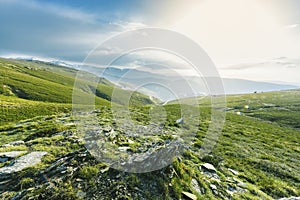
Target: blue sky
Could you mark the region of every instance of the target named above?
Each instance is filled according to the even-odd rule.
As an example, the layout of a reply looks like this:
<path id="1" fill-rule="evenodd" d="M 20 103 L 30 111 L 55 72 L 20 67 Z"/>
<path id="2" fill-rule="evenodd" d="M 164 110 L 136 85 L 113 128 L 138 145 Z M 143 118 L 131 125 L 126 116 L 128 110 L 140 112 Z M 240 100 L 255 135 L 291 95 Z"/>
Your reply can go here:
<path id="1" fill-rule="evenodd" d="M 220 70 L 226 76 L 239 76 L 250 79 L 258 79 L 258 75 L 263 67 L 257 67 L 259 63 L 272 62 L 280 57 L 286 57 L 286 62 L 294 62 L 287 68 L 274 66 L 274 72 L 269 76 L 259 76 L 260 80 L 269 80 L 274 76 L 274 80 L 296 82 L 297 78 L 294 74 L 299 74 L 300 31 L 300 1 L 296 0 L 227 0 L 223 1 L 215 0 L 193 0 L 189 1 L 177 0 L 94 0 L 90 1 L 72 0 L 55 0 L 51 1 L 41 0 L 0 0 L 0 20 L 1 26 L 0 35 L 0 55 L 4 56 L 15 55 L 24 55 L 57 59 L 77 62 L 81 62 L 94 47 L 112 35 L 139 27 L 152 26 L 174 30 L 186 35 L 192 39 L 204 48 Z M 243 67 L 242 63 L 250 64 L 255 63 L 250 76 L 245 73 L 250 67 Z M 288 78 L 280 78 L 283 73 L 287 73 Z M 247 69 L 242 71 L 237 72 L 236 69 Z M 238 64 L 240 67 L 231 67 Z"/>
<path id="2" fill-rule="evenodd" d="M 1 34 L 0 43 L 1 45 L 0 54 L 20 54 L 50 57 L 74 61 L 82 61 L 88 52 L 92 48 L 111 35 L 131 28 L 143 26 L 144 24 L 155 25 L 155 21 L 163 22 L 163 18 L 168 18 L 165 14 L 172 6 L 176 7 L 178 1 L 172 1 L 168 0 L 161 4 L 159 0 L 149 1 L 140 1 L 136 0 L 126 1 L 117 0 L 112 1 L 108 0 L 92 1 L 81 1 L 77 0 L 73 1 L 47 1 L 43 0 L 39 1 L 31 0 L 24 1 L 20 0 L 0 0 L 0 10 Z"/>

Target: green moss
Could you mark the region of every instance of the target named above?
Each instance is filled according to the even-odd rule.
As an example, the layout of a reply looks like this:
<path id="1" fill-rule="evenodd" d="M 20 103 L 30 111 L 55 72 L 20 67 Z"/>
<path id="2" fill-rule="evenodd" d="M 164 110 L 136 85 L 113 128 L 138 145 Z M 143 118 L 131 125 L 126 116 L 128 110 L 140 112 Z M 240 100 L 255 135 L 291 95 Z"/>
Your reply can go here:
<path id="1" fill-rule="evenodd" d="M 86 179 L 90 179 L 92 178 L 99 173 L 99 168 L 96 166 L 83 166 L 79 171 L 79 176 L 82 178 Z"/>
<path id="2" fill-rule="evenodd" d="M 20 183 L 20 186 L 21 190 L 34 186 L 34 180 L 32 178 L 26 177 L 28 178 L 24 178 L 20 181 L 19 185 Z"/>

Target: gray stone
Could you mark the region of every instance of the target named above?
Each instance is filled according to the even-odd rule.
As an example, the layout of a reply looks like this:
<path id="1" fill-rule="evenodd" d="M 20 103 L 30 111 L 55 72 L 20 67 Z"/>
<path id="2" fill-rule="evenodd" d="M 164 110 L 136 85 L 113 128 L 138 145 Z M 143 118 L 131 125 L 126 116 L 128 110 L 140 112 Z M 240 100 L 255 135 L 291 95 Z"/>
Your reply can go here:
<path id="1" fill-rule="evenodd" d="M 201 194 L 201 192 L 200 188 L 196 179 L 192 179 L 191 184 L 191 186 L 197 193 Z"/>
<path id="2" fill-rule="evenodd" d="M 195 196 L 194 194 L 187 192 L 183 191 L 182 194 L 186 197 L 192 200 L 197 200 L 196 194 Z"/>
<path id="3" fill-rule="evenodd" d="M 13 146 L 24 145 L 25 143 L 26 142 L 19 140 L 21 141 L 16 141 L 8 143 Z"/>
<path id="4" fill-rule="evenodd" d="M 216 185 L 212 184 L 210 184 L 210 188 L 213 190 L 217 190 L 217 189 Z"/>
<path id="5" fill-rule="evenodd" d="M 237 175 L 240 173 L 230 168 L 227 169 L 232 173 L 232 174 Z"/>
<path id="6" fill-rule="evenodd" d="M 0 153 L 0 164 L 1 162 L 5 162 L 7 161 L 15 158 L 25 153 L 27 153 L 27 151 L 9 151 L 11 152 L 6 152 Z"/>
<path id="7" fill-rule="evenodd" d="M 176 123 L 181 124 L 182 124 L 184 123 L 184 119 L 182 118 L 179 119 L 178 120 L 177 118 Z"/>
<path id="8" fill-rule="evenodd" d="M 11 163 L 10 165 L 0 168 L 0 175 L 9 174 L 17 172 L 29 167 L 33 166 L 40 162 L 42 157 L 48 153 L 46 152 L 32 152 L 28 154 L 23 156 L 22 156 Z"/>
<path id="9" fill-rule="evenodd" d="M 131 148 L 127 146 L 120 146 L 122 147 L 118 147 L 118 150 L 122 152 L 125 152 Z"/>
<path id="10" fill-rule="evenodd" d="M 8 161 L 8 158 L 1 158 L 0 156 L 0 163 Z"/>
<path id="11" fill-rule="evenodd" d="M 212 172 L 216 173 L 216 169 L 215 168 L 212 164 L 208 163 L 203 164 L 201 165 L 201 169 Z"/>

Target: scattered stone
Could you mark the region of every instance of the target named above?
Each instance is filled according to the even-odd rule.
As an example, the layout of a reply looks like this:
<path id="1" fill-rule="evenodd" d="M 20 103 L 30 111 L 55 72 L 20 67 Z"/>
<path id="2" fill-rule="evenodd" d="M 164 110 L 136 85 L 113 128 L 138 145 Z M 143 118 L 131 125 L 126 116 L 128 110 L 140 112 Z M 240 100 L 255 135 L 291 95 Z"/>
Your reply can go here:
<path id="1" fill-rule="evenodd" d="M 7 161 L 15 158 L 23 154 L 27 153 L 27 151 L 12 151 L 8 152 L 0 153 L 0 164 L 1 162 L 5 162 Z"/>
<path id="2" fill-rule="evenodd" d="M 201 165 L 201 169 L 212 172 L 216 173 L 216 169 L 215 168 L 212 164 L 208 163 L 203 164 Z"/>
<path id="3" fill-rule="evenodd" d="M 7 144 L 2 145 L 2 147 L 9 147 L 14 146 L 25 145 L 25 142 L 20 140 L 21 141 L 14 141 Z"/>
<path id="4" fill-rule="evenodd" d="M 232 174 L 237 175 L 240 173 L 230 168 L 227 169 L 232 173 Z"/>
<path id="5" fill-rule="evenodd" d="M 209 163 L 204 163 L 206 164 L 202 164 L 200 168 L 201 172 L 202 170 L 201 174 L 203 174 L 207 176 L 212 180 L 217 181 L 215 182 L 220 182 L 220 177 L 218 175 L 216 170 L 213 165 Z"/>
<path id="6" fill-rule="evenodd" d="M 102 173 L 104 173 L 108 171 L 110 167 L 108 165 L 107 167 L 99 171 Z"/>
<path id="7" fill-rule="evenodd" d="M 248 185 L 247 184 L 240 181 L 238 181 L 237 186 L 244 188 Z"/>
<path id="8" fill-rule="evenodd" d="M 237 111 L 236 114 L 238 115 L 242 115 L 243 113 L 239 111 Z"/>
<path id="9" fill-rule="evenodd" d="M 81 191 L 78 191 L 77 194 L 78 197 L 82 199 L 83 198 L 86 196 L 86 193 Z"/>
<path id="10" fill-rule="evenodd" d="M 212 184 L 210 184 L 210 188 L 213 190 L 217 190 L 217 189 L 216 185 Z"/>
<path id="11" fill-rule="evenodd" d="M 123 147 L 118 147 L 118 150 L 122 152 L 125 152 L 131 148 L 127 146 L 121 146 Z"/>
<path id="12" fill-rule="evenodd" d="M 9 147 L 13 146 L 9 144 L 5 144 L 0 147 Z"/>
<path id="13" fill-rule="evenodd" d="M 187 197 L 192 200 L 197 200 L 196 194 L 195 196 L 194 194 L 187 192 L 183 191 L 182 194 L 186 197 Z"/>
<path id="14" fill-rule="evenodd" d="M 235 193 L 241 193 L 246 191 L 246 189 L 241 188 L 237 186 L 229 186 L 226 191 L 228 194 L 233 195 Z"/>
<path id="15" fill-rule="evenodd" d="M 71 122 L 67 123 L 66 122 L 65 126 L 75 126 L 75 123 Z"/>
<path id="16" fill-rule="evenodd" d="M 128 138 L 128 143 L 131 144 L 135 143 L 133 142 L 135 141 L 133 141 L 129 139 Z"/>
<path id="17" fill-rule="evenodd" d="M 269 108 L 277 106 L 275 104 L 263 103 L 263 105 L 265 108 Z"/>
<path id="18" fill-rule="evenodd" d="M 191 187 L 199 194 L 201 194 L 201 192 L 200 188 L 196 179 L 192 179 L 191 183 Z"/>
<path id="19" fill-rule="evenodd" d="M 13 146 L 24 145 L 25 143 L 26 142 L 19 140 L 21 141 L 16 141 L 8 143 Z"/>
<path id="20" fill-rule="evenodd" d="M 182 124 L 184 123 L 184 119 L 182 118 L 179 119 L 178 120 L 177 118 L 176 123 L 181 124 Z"/>
<path id="21" fill-rule="evenodd" d="M 33 166 L 40 162 L 42 157 L 48 153 L 46 152 L 32 152 L 23 156 L 22 156 L 11 163 L 10 165 L 0 168 L 0 175 L 9 174 L 17 172 L 22 170 L 25 168 Z"/>

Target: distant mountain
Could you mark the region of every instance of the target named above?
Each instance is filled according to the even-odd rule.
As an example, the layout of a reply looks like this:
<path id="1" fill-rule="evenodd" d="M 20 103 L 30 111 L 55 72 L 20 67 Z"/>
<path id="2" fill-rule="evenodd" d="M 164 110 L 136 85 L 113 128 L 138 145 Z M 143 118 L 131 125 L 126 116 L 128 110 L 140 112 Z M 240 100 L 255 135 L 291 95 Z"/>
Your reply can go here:
<path id="1" fill-rule="evenodd" d="M 233 75 L 240 78 L 240 79 L 244 79 L 250 75 L 256 75 L 255 80 L 257 81 L 261 81 L 270 83 L 274 83 L 282 85 L 293 85 L 300 86 L 299 73 L 300 75 L 300 59 L 290 58 L 284 57 L 280 57 L 274 59 L 257 62 L 247 63 L 242 63 L 235 65 L 227 66 L 220 69 L 223 75 L 230 77 Z"/>
<path id="2" fill-rule="evenodd" d="M 278 91 L 282 90 L 295 89 L 300 87 L 294 85 L 290 85 L 286 83 L 279 84 L 266 82 L 253 81 L 249 80 L 239 79 L 234 79 L 225 78 L 223 81 L 226 94 L 240 94 L 258 92 Z"/>
<path id="3" fill-rule="evenodd" d="M 163 101 L 167 101 L 175 99 L 212 94 L 207 86 L 207 82 L 214 83 L 214 77 L 208 77 L 204 78 L 193 76 L 185 76 L 185 77 L 173 75 L 167 75 L 159 73 L 150 72 L 137 69 L 124 68 L 122 69 L 115 66 L 104 68 L 83 64 L 75 63 L 71 63 L 63 61 L 50 61 L 49 63 L 53 64 L 85 71 L 95 74 L 112 82 L 116 85 L 124 89 L 137 90 L 147 95 L 155 97 Z M 247 80 L 243 79 L 227 78 L 222 79 L 225 94 L 239 94 L 259 92 L 275 91 L 300 88 L 300 86 L 287 83 L 279 83 Z M 279 61 L 274 62 L 278 65 L 288 64 L 284 62 L 282 57 Z M 240 69 L 246 66 L 239 66 Z M 235 65 L 234 69 L 238 67 Z"/>
<path id="4" fill-rule="evenodd" d="M 161 99 L 162 101 L 166 101 L 174 99 L 211 94 L 207 86 L 206 81 L 210 82 L 214 82 L 215 77 L 207 77 L 206 80 L 204 78 L 193 76 L 189 76 L 183 77 L 171 75 L 169 76 L 156 73 L 153 73 L 136 69 L 120 69 L 115 67 L 103 68 L 98 68 L 91 66 L 81 66 L 81 69 L 98 75 L 108 80 L 125 89 L 135 89 L 137 88 L 142 92 L 148 95 Z M 275 91 L 299 88 L 299 86 L 285 83 L 277 84 L 279 83 L 273 83 L 240 79 L 226 78 L 222 79 L 225 94 L 238 94 L 258 92 L 262 92 Z"/>

